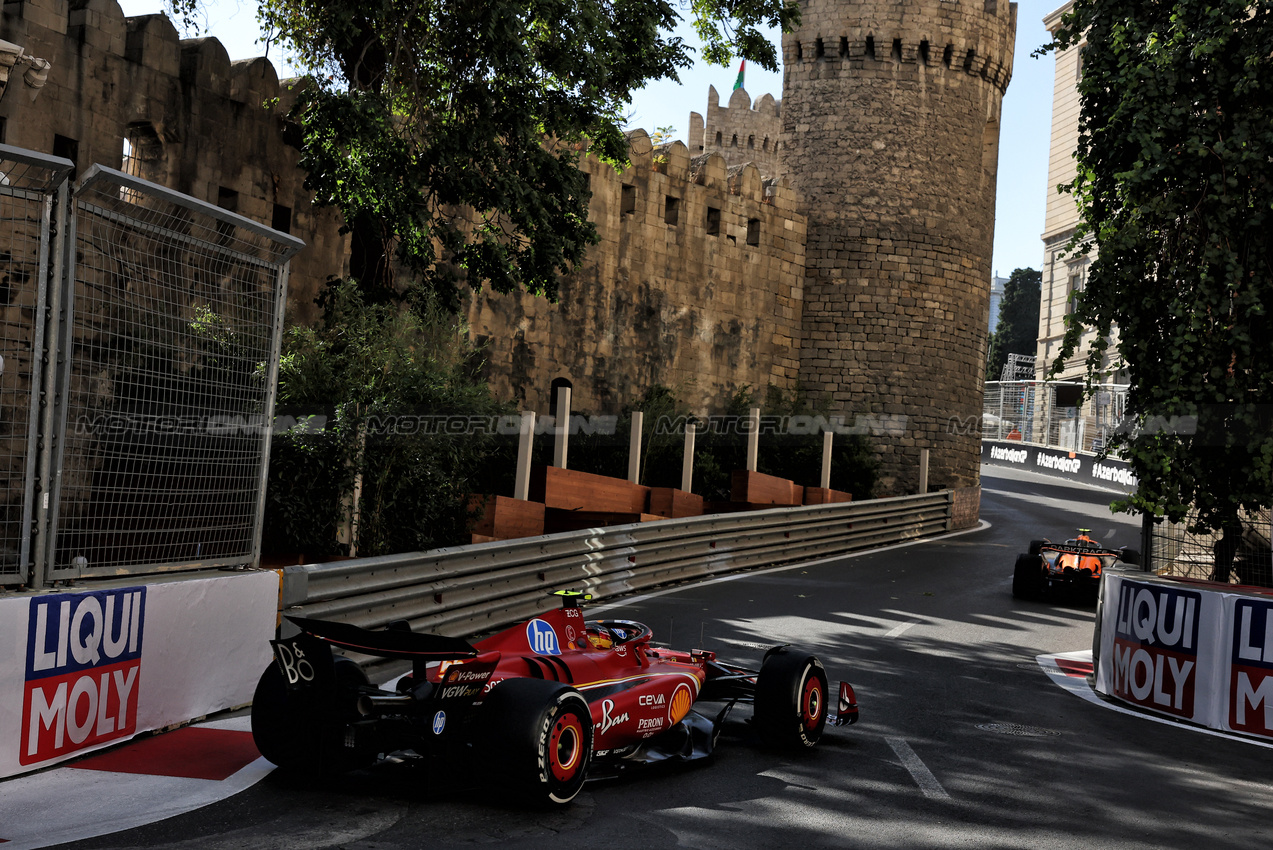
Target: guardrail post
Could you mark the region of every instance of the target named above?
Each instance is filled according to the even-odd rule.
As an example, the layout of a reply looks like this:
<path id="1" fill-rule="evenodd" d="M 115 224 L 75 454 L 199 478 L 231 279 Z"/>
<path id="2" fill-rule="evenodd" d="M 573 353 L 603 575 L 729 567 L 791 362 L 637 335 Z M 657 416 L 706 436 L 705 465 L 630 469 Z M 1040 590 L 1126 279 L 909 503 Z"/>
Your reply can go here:
<path id="1" fill-rule="evenodd" d="M 919 480 L 918 495 L 926 494 L 928 489 L 929 465 L 929 449 L 925 448 L 920 450 L 919 469 Z"/>
<path id="2" fill-rule="evenodd" d="M 635 484 L 639 484 L 643 421 L 643 412 L 637 411 L 632 414 L 632 422 L 631 427 L 628 472 L 628 480 Z"/>
<path id="3" fill-rule="evenodd" d="M 747 471 L 757 472 L 759 427 L 760 421 L 760 408 L 750 408 L 747 419 L 747 428 L 748 434 L 747 438 L 746 459 L 745 467 Z"/>
<path id="4" fill-rule="evenodd" d="M 824 489 L 830 489 L 830 476 L 832 452 L 833 433 L 827 429 L 823 434 L 822 461 L 822 466 L 820 483 L 820 487 Z"/>
<path id="5" fill-rule="evenodd" d="M 692 479 L 696 426 L 693 421 L 687 421 L 685 428 L 685 438 L 682 473 L 681 490 L 688 493 L 692 491 Z"/>
<path id="6" fill-rule="evenodd" d="M 555 429 L 554 466 L 564 469 L 567 467 L 568 437 L 570 411 L 571 387 L 559 387 L 556 415 Z"/>
<path id="7" fill-rule="evenodd" d="M 536 414 L 532 411 L 522 411 L 519 429 L 518 453 L 513 497 L 526 502 L 529 498 L 529 484 L 532 448 L 535 431 L 535 424 Z"/>

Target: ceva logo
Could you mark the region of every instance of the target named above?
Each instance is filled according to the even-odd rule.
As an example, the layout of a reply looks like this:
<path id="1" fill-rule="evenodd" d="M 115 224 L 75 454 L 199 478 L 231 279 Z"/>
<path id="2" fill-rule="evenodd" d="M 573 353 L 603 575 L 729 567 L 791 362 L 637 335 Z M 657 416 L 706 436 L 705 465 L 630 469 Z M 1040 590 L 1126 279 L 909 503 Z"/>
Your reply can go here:
<path id="1" fill-rule="evenodd" d="M 27 637 L 22 730 L 19 761 L 24 765 L 33 764 L 107 741 L 130 736 L 135 732 L 138 688 L 144 628 L 146 589 L 142 587 L 78 594 L 52 595 L 31 599 Z"/>
<path id="2" fill-rule="evenodd" d="M 526 630 L 527 638 L 531 651 L 537 654 L 546 655 L 560 655 L 561 653 L 557 637 L 551 625 L 544 620 L 536 618 L 528 622 Z"/>

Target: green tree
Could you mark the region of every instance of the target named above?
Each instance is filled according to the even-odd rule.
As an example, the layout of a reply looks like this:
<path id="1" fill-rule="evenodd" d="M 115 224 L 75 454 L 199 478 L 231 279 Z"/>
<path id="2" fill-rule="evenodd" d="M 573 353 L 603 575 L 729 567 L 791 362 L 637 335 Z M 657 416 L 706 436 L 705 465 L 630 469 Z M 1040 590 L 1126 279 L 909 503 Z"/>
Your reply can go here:
<path id="1" fill-rule="evenodd" d="M 458 306 L 458 281 L 503 292 L 520 289 L 554 298 L 560 275 L 574 269 L 598 236 L 587 216 L 590 193 L 586 175 L 575 166 L 585 149 L 614 164 L 626 163 L 627 143 L 620 125 L 633 93 L 650 80 L 674 77 L 690 63 L 690 49 L 670 32 L 680 18 L 668 0 L 378 0 L 260 0 L 259 17 L 267 32 L 282 42 L 311 74 L 290 116 L 316 203 L 339 208 L 351 237 L 350 274 L 373 300 L 390 300 L 415 287 L 453 310 Z M 775 70 L 777 51 L 760 27 L 794 25 L 800 15 L 795 0 L 696 0 L 690 7 L 708 61 L 725 65 L 735 53 Z M 202 0 L 167 0 L 175 15 L 190 24 Z"/>
<path id="2" fill-rule="evenodd" d="M 986 380 L 998 380 L 1010 354 L 1034 355 L 1037 347 L 1041 284 L 1041 272 L 1027 268 L 1018 268 L 1012 272 L 1005 286 L 996 328 L 990 337 Z"/>
<path id="3" fill-rule="evenodd" d="M 1264 0 L 1076 0 L 1049 49 L 1083 46 L 1077 179 L 1068 188 L 1077 198 L 1082 220 L 1070 250 L 1096 252 L 1055 368 L 1078 351 L 1085 327 L 1097 332 L 1087 361 L 1089 381 L 1098 376 L 1115 327 L 1118 335 L 1115 368 L 1125 366 L 1130 377 L 1129 410 L 1138 425 L 1114 439 L 1140 479 L 1138 492 L 1123 507 L 1180 520 L 1196 506 L 1198 528 L 1235 530 L 1240 512 L 1273 504 L 1273 434 L 1266 412 L 1273 401 L 1273 238 L 1273 3 Z M 1228 572 L 1219 552 L 1217 571 Z"/>

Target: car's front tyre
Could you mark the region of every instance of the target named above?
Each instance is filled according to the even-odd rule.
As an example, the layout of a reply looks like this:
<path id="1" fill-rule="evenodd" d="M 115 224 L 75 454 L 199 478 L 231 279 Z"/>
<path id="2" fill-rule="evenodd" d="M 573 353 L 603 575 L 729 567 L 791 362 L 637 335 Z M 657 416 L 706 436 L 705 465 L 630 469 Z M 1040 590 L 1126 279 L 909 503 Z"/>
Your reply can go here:
<path id="1" fill-rule="evenodd" d="M 783 647 L 769 651 L 757 676 L 754 701 L 754 723 L 762 739 L 772 745 L 788 749 L 801 750 L 813 748 L 820 739 L 826 724 L 828 707 L 828 683 L 824 668 L 816 657 L 795 647 Z"/>

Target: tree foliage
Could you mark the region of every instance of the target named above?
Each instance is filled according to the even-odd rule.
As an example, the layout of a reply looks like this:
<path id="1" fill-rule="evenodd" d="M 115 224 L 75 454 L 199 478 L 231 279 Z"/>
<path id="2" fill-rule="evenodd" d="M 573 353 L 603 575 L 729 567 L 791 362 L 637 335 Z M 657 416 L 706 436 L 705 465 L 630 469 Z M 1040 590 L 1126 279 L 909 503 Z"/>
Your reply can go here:
<path id="1" fill-rule="evenodd" d="M 1078 200 L 1082 220 L 1070 250 L 1096 252 L 1055 368 L 1077 353 L 1085 327 L 1097 332 L 1087 360 L 1089 380 L 1098 376 L 1115 327 L 1118 335 L 1116 366 L 1125 366 L 1130 377 L 1129 410 L 1138 424 L 1112 441 L 1129 459 L 1141 483 L 1127 507 L 1180 520 L 1193 505 L 1203 528 L 1232 528 L 1240 511 L 1273 504 L 1273 437 L 1268 414 L 1273 397 L 1273 238 L 1273 3 L 1268 0 L 1076 0 L 1049 49 L 1083 46 L 1077 179 L 1068 188 Z"/>
<path id="2" fill-rule="evenodd" d="M 668 0 L 260 0 L 259 17 L 267 33 L 284 44 L 311 75 L 290 117 L 298 131 L 302 162 L 318 204 L 338 207 L 351 234 L 351 274 L 372 298 L 388 300 L 415 286 L 454 310 L 458 305 L 457 283 L 555 296 L 560 275 L 574 269 L 598 236 L 588 216 L 588 179 L 575 165 L 585 149 L 617 164 L 627 160 L 622 116 L 635 91 L 651 80 L 674 77 L 691 62 L 690 49 L 670 33 L 680 16 Z M 689 6 L 709 61 L 726 64 L 736 53 L 775 70 L 777 51 L 759 29 L 766 24 L 793 26 L 799 15 L 795 0 L 696 0 Z M 202 0 L 167 0 L 175 15 L 189 22 Z"/>
<path id="3" fill-rule="evenodd" d="M 1013 270 L 1005 286 L 996 327 L 990 338 L 988 354 L 987 380 L 999 380 L 1009 354 L 1035 355 L 1037 346 L 1041 288 L 1041 272 L 1026 267 Z"/>

